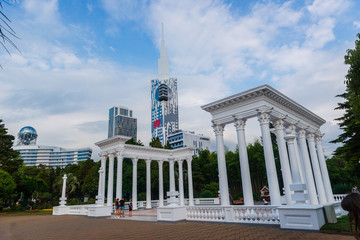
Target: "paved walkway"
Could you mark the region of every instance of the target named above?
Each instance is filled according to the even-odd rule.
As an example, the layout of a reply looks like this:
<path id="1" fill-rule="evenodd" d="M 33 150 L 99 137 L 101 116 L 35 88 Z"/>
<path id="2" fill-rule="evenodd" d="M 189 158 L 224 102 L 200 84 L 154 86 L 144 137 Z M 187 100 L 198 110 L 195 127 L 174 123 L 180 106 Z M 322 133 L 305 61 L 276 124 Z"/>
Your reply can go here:
<path id="1" fill-rule="evenodd" d="M 281 230 L 278 226 L 258 226 L 252 225 L 230 224 L 195 222 L 186 222 L 170 223 L 143 221 L 129 221 L 122 219 L 98 218 L 91 218 L 83 216 L 65 216 L 37 215 L 32 216 L 16 216 L 0 217 L 0 240 L 24 240 L 63 239 L 107 239 L 157 239 L 239 239 L 274 240 L 287 239 L 306 240 L 304 239 L 325 240 L 329 240 L 334 239 L 338 240 L 355 239 L 351 236 L 336 235 L 312 232 Z"/>

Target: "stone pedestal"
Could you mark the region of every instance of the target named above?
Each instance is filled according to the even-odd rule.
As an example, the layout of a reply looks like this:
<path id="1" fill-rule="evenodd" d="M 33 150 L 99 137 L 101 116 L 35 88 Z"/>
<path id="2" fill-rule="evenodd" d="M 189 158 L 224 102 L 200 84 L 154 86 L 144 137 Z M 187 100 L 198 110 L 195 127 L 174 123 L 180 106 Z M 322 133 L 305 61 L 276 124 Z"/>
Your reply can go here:
<path id="1" fill-rule="evenodd" d="M 323 209 L 323 205 L 302 205 L 298 205 L 284 206 L 279 207 L 278 209 L 280 220 L 280 224 L 281 228 L 286 229 L 319 230 L 325 223 L 325 218 Z"/>
<path id="2" fill-rule="evenodd" d="M 55 206 L 57 207 L 53 207 L 53 215 L 67 215 L 68 213 L 68 208 L 65 206 Z"/>
<path id="3" fill-rule="evenodd" d="M 170 206 L 167 206 L 163 207 L 158 207 L 157 210 L 157 220 L 160 221 L 177 221 L 186 220 L 187 214 L 187 212 L 186 207 L 182 206 L 173 206 L 175 207 Z"/>
<path id="4" fill-rule="evenodd" d="M 92 206 L 88 208 L 88 214 L 86 214 L 90 217 L 107 217 L 111 216 L 112 208 L 112 206 Z"/>

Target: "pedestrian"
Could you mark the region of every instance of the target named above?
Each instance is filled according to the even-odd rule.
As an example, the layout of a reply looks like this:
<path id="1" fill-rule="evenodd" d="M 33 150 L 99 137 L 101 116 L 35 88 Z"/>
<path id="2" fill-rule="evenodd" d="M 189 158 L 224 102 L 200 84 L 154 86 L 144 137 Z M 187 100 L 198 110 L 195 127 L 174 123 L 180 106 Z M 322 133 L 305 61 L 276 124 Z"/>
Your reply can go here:
<path id="1" fill-rule="evenodd" d="M 341 207 L 345 210 L 348 211 L 349 220 L 350 224 L 350 228 L 354 235 L 357 240 L 360 240 L 360 194 L 358 193 L 350 193 L 343 199 L 341 203 Z M 353 222 L 354 224 L 354 231 L 353 228 Z"/>
<path id="2" fill-rule="evenodd" d="M 129 206 L 129 217 L 132 217 L 132 213 L 133 207 L 132 202 L 130 199 Z"/>
<path id="3" fill-rule="evenodd" d="M 120 209 L 120 217 L 125 217 L 124 211 L 125 209 L 125 202 L 124 198 L 122 198 L 119 203 Z"/>
<path id="4" fill-rule="evenodd" d="M 114 202 L 115 208 L 115 218 L 120 216 L 120 203 L 118 198 L 117 197 L 115 204 Z"/>

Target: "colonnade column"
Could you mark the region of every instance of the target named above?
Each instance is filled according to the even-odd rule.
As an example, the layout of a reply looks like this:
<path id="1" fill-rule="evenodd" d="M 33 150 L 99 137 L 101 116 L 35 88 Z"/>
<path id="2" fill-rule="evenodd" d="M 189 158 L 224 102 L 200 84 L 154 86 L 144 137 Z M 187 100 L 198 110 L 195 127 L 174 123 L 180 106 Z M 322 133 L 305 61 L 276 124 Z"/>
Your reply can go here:
<path id="1" fill-rule="evenodd" d="M 229 196 L 228 184 L 227 175 L 226 164 L 224 147 L 224 143 L 223 136 L 224 126 L 219 124 L 214 124 L 213 127 L 216 136 L 217 152 L 218 165 L 219 177 L 219 184 L 221 200 L 221 205 L 225 206 L 229 206 L 230 205 Z"/>
<path id="2" fill-rule="evenodd" d="M 150 174 L 151 166 L 151 159 L 147 159 L 145 160 L 146 162 L 146 208 L 149 209 L 151 208 L 151 178 Z"/>
<path id="3" fill-rule="evenodd" d="M 244 199 L 244 205 L 254 205 L 252 187 L 250 174 L 248 158 L 246 142 L 245 135 L 245 124 L 246 120 L 241 119 L 237 119 L 235 123 L 237 134 L 239 152 L 240 166 L 242 182 L 243 195 Z"/>
<path id="4" fill-rule="evenodd" d="M 101 166 L 98 172 L 99 174 L 98 192 L 98 195 L 96 197 L 97 201 L 96 199 L 96 204 L 99 205 L 103 205 L 104 203 L 104 197 L 102 195 L 102 187 L 103 189 L 102 180 L 104 172 L 103 168 Z"/>
<path id="5" fill-rule="evenodd" d="M 306 184 L 308 192 L 310 204 L 314 205 L 318 205 L 319 204 L 315 187 L 315 184 L 313 176 L 312 169 L 310 161 L 307 147 L 305 137 L 306 133 L 304 129 L 300 129 L 302 130 L 299 130 L 299 142 L 301 150 L 302 157 L 304 165 L 305 174 L 306 180 Z"/>
<path id="6" fill-rule="evenodd" d="M 286 140 L 289 152 L 291 168 L 292 178 L 293 183 L 296 184 L 301 184 L 301 179 L 300 172 L 298 166 L 297 156 L 295 146 L 295 140 L 296 136 L 293 134 L 292 133 L 290 129 L 286 129 L 289 131 L 285 137 L 285 141 Z"/>
<path id="7" fill-rule="evenodd" d="M 320 204 L 324 204 L 327 202 L 326 197 L 324 186 L 321 174 L 320 169 L 319 163 L 315 147 L 315 142 L 314 137 L 315 137 L 313 133 L 309 133 L 307 138 L 310 152 L 312 165 L 316 183 L 316 187 L 319 198 L 319 200 Z"/>
<path id="8" fill-rule="evenodd" d="M 101 159 L 101 167 L 104 172 L 103 173 L 101 177 L 101 182 L 102 186 L 101 189 L 102 203 L 105 204 L 105 187 L 106 175 L 105 177 L 106 173 L 106 164 L 107 156 L 103 154 L 100 155 Z"/>
<path id="9" fill-rule="evenodd" d="M 323 150 L 322 143 L 322 135 L 316 137 L 316 147 L 319 159 L 320 167 L 324 184 L 326 192 L 327 200 L 330 203 L 334 202 L 334 198 L 332 190 L 330 181 L 327 167 Z"/>
<path id="10" fill-rule="evenodd" d="M 297 166 L 299 170 L 300 175 L 301 183 L 306 184 L 305 170 L 303 169 L 305 168 L 303 163 L 301 153 L 300 155 L 298 144 L 299 146 L 296 136 L 297 136 L 296 127 L 295 125 L 290 125 L 289 128 L 291 130 L 291 134 L 295 136 L 294 140 L 294 144 L 296 156 Z"/>
<path id="11" fill-rule="evenodd" d="M 123 159 L 122 152 L 118 152 L 116 153 L 117 157 L 117 172 L 116 189 L 116 198 L 121 200 L 122 196 L 122 182 L 123 176 L 122 178 L 123 170 Z"/>
<path id="12" fill-rule="evenodd" d="M 294 191 L 294 193 L 292 196 L 292 200 L 293 200 L 298 204 L 304 204 L 307 199 L 306 195 L 304 193 L 305 188 L 305 184 L 302 184 L 299 170 L 298 166 L 296 149 L 295 148 L 295 142 L 296 136 L 292 133 L 291 129 L 287 129 L 285 139 L 287 143 L 289 152 L 290 159 L 293 184 L 292 183 L 289 189 Z"/>
<path id="13" fill-rule="evenodd" d="M 290 185 L 292 184 L 292 180 L 290 171 L 289 160 L 284 137 L 284 128 L 283 124 L 284 122 L 280 119 L 276 121 L 275 121 L 274 125 L 275 129 L 275 133 L 277 138 L 277 144 L 279 152 L 283 181 L 286 199 L 288 205 L 292 205 L 293 203 L 291 196 Z"/>
<path id="14" fill-rule="evenodd" d="M 133 164 L 133 170 L 132 192 L 132 198 L 133 210 L 137 210 L 137 164 L 138 160 L 137 158 L 133 158 L 132 160 Z"/>
<path id="15" fill-rule="evenodd" d="M 281 200 L 277 175 L 276 170 L 274 155 L 272 145 L 269 126 L 270 120 L 270 115 L 265 112 L 261 112 L 263 113 L 259 113 L 258 118 L 261 128 L 263 143 L 264 147 L 265 161 L 268 181 L 269 185 L 270 197 L 271 205 L 281 205 Z"/>
<path id="16" fill-rule="evenodd" d="M 185 160 L 187 161 L 188 173 L 188 183 L 189 199 L 189 206 L 194 206 L 193 188 L 192 171 L 192 157 L 189 157 Z"/>
<path id="17" fill-rule="evenodd" d="M 184 206 L 184 193 L 183 176 L 183 160 L 179 159 L 181 160 L 176 161 L 178 162 L 179 178 L 179 185 L 180 201 L 180 206 Z"/>
<path id="18" fill-rule="evenodd" d="M 163 201 L 164 194 L 163 189 L 163 160 L 159 160 L 158 162 L 159 170 L 159 207 L 163 207 L 164 206 Z"/>
<path id="19" fill-rule="evenodd" d="M 171 158 L 169 160 L 169 182 L 170 192 L 174 192 L 175 190 L 175 181 L 174 164 L 174 160 L 175 159 Z"/>
<path id="20" fill-rule="evenodd" d="M 112 206 L 113 204 L 113 189 L 114 167 L 114 157 L 115 157 L 113 153 L 111 153 L 107 156 L 109 156 L 109 166 L 108 183 L 107 201 L 107 206 Z"/>

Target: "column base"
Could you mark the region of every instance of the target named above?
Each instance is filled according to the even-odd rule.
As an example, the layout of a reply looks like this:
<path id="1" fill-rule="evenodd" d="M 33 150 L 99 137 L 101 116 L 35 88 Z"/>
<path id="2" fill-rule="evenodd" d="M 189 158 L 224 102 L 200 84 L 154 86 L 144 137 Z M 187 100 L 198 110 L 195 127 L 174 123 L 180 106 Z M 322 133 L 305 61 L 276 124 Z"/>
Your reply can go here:
<path id="1" fill-rule="evenodd" d="M 291 229 L 312 230 L 319 230 L 325 223 L 325 218 L 323 209 L 323 205 L 302 205 L 298 204 L 300 205 L 284 206 L 278 207 L 278 209 L 280 220 L 280 227 L 284 229 Z"/>
<path id="2" fill-rule="evenodd" d="M 170 206 L 167 206 L 163 207 L 158 207 L 157 210 L 157 220 L 160 221 L 170 221 L 174 222 L 175 221 L 179 221 L 186 220 L 187 214 L 187 212 L 186 207 L 177 206 L 175 207 Z"/>

